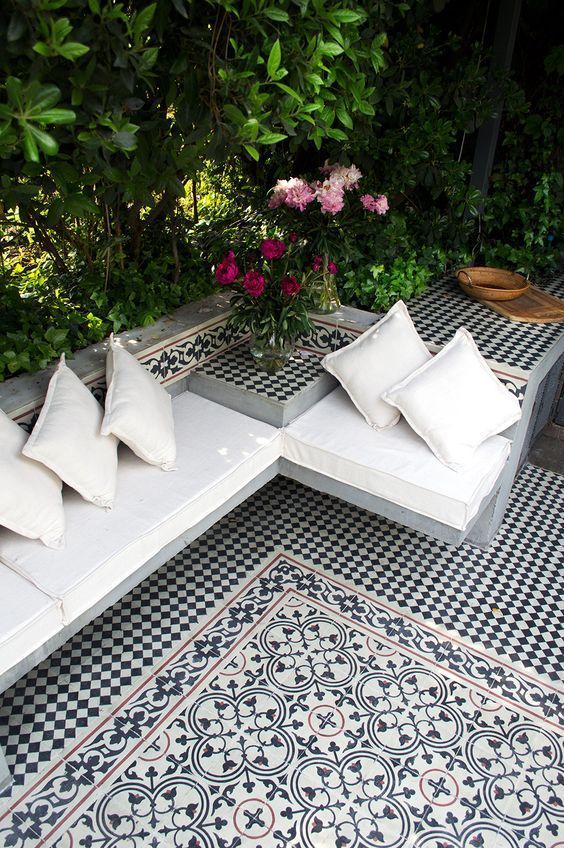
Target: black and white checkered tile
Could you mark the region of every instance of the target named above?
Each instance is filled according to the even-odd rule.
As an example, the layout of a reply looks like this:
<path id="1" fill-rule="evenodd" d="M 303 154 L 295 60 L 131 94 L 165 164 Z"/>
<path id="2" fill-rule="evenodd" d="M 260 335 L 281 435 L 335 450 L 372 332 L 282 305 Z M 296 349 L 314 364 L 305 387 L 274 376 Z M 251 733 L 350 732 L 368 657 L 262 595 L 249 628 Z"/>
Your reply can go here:
<path id="1" fill-rule="evenodd" d="M 528 668 L 556 680 L 562 659 L 564 575 L 561 566 L 563 527 L 562 503 L 563 477 L 532 466 L 525 466 L 514 488 L 505 522 L 488 553 L 464 544 L 458 550 L 291 481 L 278 477 L 212 528 L 0 697 L 0 740 L 19 785 L 48 762 L 91 720 L 106 711 L 120 695 L 146 672 L 219 601 L 246 576 L 254 572 L 269 554 L 281 547 L 400 606 Z"/>
<path id="2" fill-rule="evenodd" d="M 408 308 L 417 329 L 427 343 L 442 345 L 448 342 L 460 326 L 465 326 L 473 336 L 482 355 L 497 362 L 529 372 L 562 334 L 562 324 L 520 324 L 504 318 L 477 301 L 472 300 L 461 291 L 454 277 L 449 276 L 432 282 L 424 293 L 409 301 Z M 564 274 L 560 273 L 541 286 L 552 294 L 564 299 Z"/>
<path id="3" fill-rule="evenodd" d="M 224 352 L 220 356 L 210 360 L 193 372 L 206 375 L 224 381 L 237 388 L 255 393 L 283 403 L 289 400 L 302 390 L 312 385 L 324 372 L 319 355 L 298 349 L 294 353 L 291 360 L 282 371 L 271 377 L 257 367 L 249 350 L 248 341 Z"/>

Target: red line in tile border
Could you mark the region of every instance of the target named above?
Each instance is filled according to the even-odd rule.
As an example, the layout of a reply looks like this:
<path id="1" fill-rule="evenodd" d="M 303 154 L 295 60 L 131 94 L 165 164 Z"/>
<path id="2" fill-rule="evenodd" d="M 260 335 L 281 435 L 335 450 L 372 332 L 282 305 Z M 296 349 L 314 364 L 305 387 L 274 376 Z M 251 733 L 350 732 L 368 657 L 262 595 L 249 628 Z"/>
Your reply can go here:
<path id="1" fill-rule="evenodd" d="M 541 685 L 552 689 L 557 694 L 561 694 L 561 689 L 550 682 L 546 681 L 519 669 L 490 654 L 463 641 L 456 636 L 452 636 L 441 630 L 434 624 L 423 621 L 390 606 L 379 599 L 375 599 L 361 590 L 349 586 L 331 575 L 327 575 L 292 556 L 287 554 L 282 554 L 283 557 L 315 574 L 319 574 L 350 592 L 353 591 L 357 594 L 383 607 L 394 614 L 410 621 L 417 625 L 428 629 L 440 634 L 449 641 L 471 650 L 477 654 L 493 661 L 497 664 L 505 667 L 517 674 Z"/>
<path id="2" fill-rule="evenodd" d="M 276 562 L 285 555 L 279 552 L 257 573 L 251 576 L 247 582 L 205 622 L 192 634 L 178 646 L 178 648 L 157 666 L 130 692 L 119 703 L 103 720 L 71 748 L 69 752 L 55 763 L 52 767 L 35 781 L 25 793 L 11 804 L 4 813 L 0 815 L 0 823 L 15 807 L 22 803 L 37 786 L 46 781 L 53 771 L 57 769 L 61 762 L 66 761 L 78 749 L 84 746 L 88 740 L 102 728 L 110 719 L 114 718 L 117 711 L 121 709 L 168 665 L 192 642 L 220 616 L 248 587 L 251 582 L 260 577 Z"/>
<path id="3" fill-rule="evenodd" d="M 515 706 L 517 702 L 497 693 L 484 684 L 476 681 L 450 668 L 445 664 L 435 660 L 420 651 L 411 648 L 376 630 L 373 626 L 356 621 L 345 614 L 316 599 L 312 599 L 296 590 L 292 593 L 304 599 L 304 600 L 332 613 L 358 629 L 369 630 L 376 639 L 384 641 L 398 648 L 399 652 L 405 652 L 424 662 L 436 667 L 444 675 L 453 675 L 463 682 L 467 688 L 479 689 L 487 694 L 521 712 L 525 712 L 536 719 L 551 725 L 558 730 L 562 730 L 561 724 L 543 716 L 526 705 Z"/>
<path id="4" fill-rule="evenodd" d="M 218 667 L 226 661 L 239 646 L 242 642 L 246 641 L 253 632 L 257 630 L 262 621 L 281 605 L 289 594 L 294 594 L 295 590 L 289 588 L 282 593 L 232 646 L 208 669 L 204 673 L 200 679 L 168 709 L 150 729 L 146 735 L 141 737 L 138 742 L 121 757 L 97 783 L 93 784 L 91 790 L 84 795 L 54 826 L 50 832 L 44 837 L 40 845 L 45 844 L 76 811 L 86 803 L 94 791 L 106 783 L 109 778 L 117 771 L 126 760 L 131 759 L 141 746 L 148 743 L 156 736 L 157 732 L 171 715 L 177 710 L 179 706 L 187 701 L 194 692 L 204 684 Z M 100 730 L 107 719 L 99 726 Z M 263 573 L 264 568 L 256 577 Z M 230 606 L 231 602 L 223 608 Z"/>

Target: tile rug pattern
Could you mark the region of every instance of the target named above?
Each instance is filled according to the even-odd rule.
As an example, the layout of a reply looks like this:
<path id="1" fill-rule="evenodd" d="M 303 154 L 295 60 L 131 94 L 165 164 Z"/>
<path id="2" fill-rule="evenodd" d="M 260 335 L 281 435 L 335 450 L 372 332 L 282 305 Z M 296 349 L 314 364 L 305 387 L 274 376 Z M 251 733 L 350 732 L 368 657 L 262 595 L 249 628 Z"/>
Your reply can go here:
<path id="1" fill-rule="evenodd" d="M 252 844 L 259 848 L 390 847 L 431 848 L 557 846 L 563 833 L 564 728 L 559 689 L 437 629 L 281 551 L 260 570 L 56 763 L 0 818 L 0 838 L 12 846 L 151 846 L 155 848 L 231 848 Z"/>
<path id="2" fill-rule="evenodd" d="M 562 560 L 564 478 L 539 468 L 525 465 L 514 487 L 504 524 L 487 553 L 466 544 L 457 549 L 286 479 L 276 479 L 222 520 L 0 696 L 0 742 L 19 788 L 33 777 L 95 718 L 105 713 L 116 700 L 197 624 L 202 617 L 279 546 L 297 553 L 314 565 L 425 619 L 552 681 L 562 670 L 564 619 L 561 600 L 564 595 Z M 0 797 L 0 812 L 9 799 Z"/>

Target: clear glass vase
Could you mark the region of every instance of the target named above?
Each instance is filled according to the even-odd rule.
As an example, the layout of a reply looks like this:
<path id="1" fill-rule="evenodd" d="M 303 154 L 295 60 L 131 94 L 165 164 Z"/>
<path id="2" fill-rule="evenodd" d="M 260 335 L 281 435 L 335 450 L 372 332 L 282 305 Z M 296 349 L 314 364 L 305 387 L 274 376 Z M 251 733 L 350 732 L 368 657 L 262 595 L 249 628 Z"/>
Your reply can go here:
<path id="1" fill-rule="evenodd" d="M 291 358 L 294 348 L 294 341 L 291 339 L 279 339 L 272 335 L 268 337 L 251 334 L 250 343 L 250 351 L 258 367 L 262 370 L 271 375 L 283 370 Z"/>
<path id="2" fill-rule="evenodd" d="M 333 313 L 339 309 L 341 305 L 336 285 L 335 275 L 331 274 L 325 270 L 320 276 L 313 289 L 313 294 L 312 311 L 319 314 L 329 314 Z"/>

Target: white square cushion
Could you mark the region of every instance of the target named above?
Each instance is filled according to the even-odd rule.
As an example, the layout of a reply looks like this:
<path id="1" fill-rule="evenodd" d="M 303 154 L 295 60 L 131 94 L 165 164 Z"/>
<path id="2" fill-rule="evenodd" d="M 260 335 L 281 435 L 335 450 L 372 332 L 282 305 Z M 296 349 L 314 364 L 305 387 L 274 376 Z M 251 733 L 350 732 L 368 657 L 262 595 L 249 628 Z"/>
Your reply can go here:
<path id="1" fill-rule="evenodd" d="M 430 359 L 431 355 L 416 330 L 403 301 L 398 301 L 381 320 L 346 347 L 327 355 L 322 361 L 324 368 L 337 378 L 367 422 L 376 429 L 383 429 L 395 425 L 400 419 L 399 412 L 382 398 L 383 393 L 393 385 L 402 380 Z"/>
<path id="2" fill-rule="evenodd" d="M 24 455 L 42 463 L 53 471 L 69 486 L 77 491 L 86 500 L 108 509 L 113 506 L 117 480 L 117 438 L 99 435 L 104 411 L 90 391 L 73 371 L 66 366 L 64 353 L 57 368 L 50 381 L 44 404 L 34 428 L 23 450 Z"/>
<path id="3" fill-rule="evenodd" d="M 211 514 L 280 458 L 282 433 L 278 429 L 221 406 L 189 392 L 185 392 L 172 400 L 176 430 L 181 436 L 178 443 L 178 470 L 173 474 L 163 474 L 159 468 L 149 466 L 124 447 L 120 451 L 118 471 L 118 497 L 112 511 L 94 510 L 72 492 L 65 499 L 66 527 L 66 550 L 56 553 L 0 529 L 0 560 L 51 597 L 61 600 L 66 624 L 72 621 L 103 597 L 167 545 Z"/>
<path id="4" fill-rule="evenodd" d="M 62 481 L 46 467 L 21 455 L 21 451 L 28 438 L 28 434 L 0 409 L 0 524 L 17 533 L 32 539 L 38 539 L 48 547 L 59 549 L 64 546 L 64 516 L 62 498 Z"/>
<path id="5" fill-rule="evenodd" d="M 477 447 L 490 437 L 503 431 L 521 417 L 520 403 L 499 381 L 479 352 L 470 333 L 462 327 L 454 337 L 434 358 L 404 380 L 391 388 L 384 395 L 387 402 L 397 407 L 412 427 L 426 442 L 437 458 L 451 469 L 458 470 L 472 461 Z"/>
<path id="6" fill-rule="evenodd" d="M 379 431 L 367 427 L 343 389 L 337 388 L 285 428 L 283 455 L 293 462 L 455 528 L 465 530 L 478 511 L 483 500 L 492 490 L 508 456 L 511 443 L 505 437 L 495 436 L 483 443 L 476 451 L 473 463 L 456 475 L 436 459 L 423 440 L 402 420 L 395 427 Z"/>
<path id="7" fill-rule="evenodd" d="M 107 394 L 105 404 L 105 413 L 101 430 L 104 435 L 112 433 L 127 445 L 135 454 L 146 462 L 166 470 L 174 470 L 176 458 L 176 444 L 170 395 L 134 356 L 116 344 L 112 335 L 106 361 Z"/>

